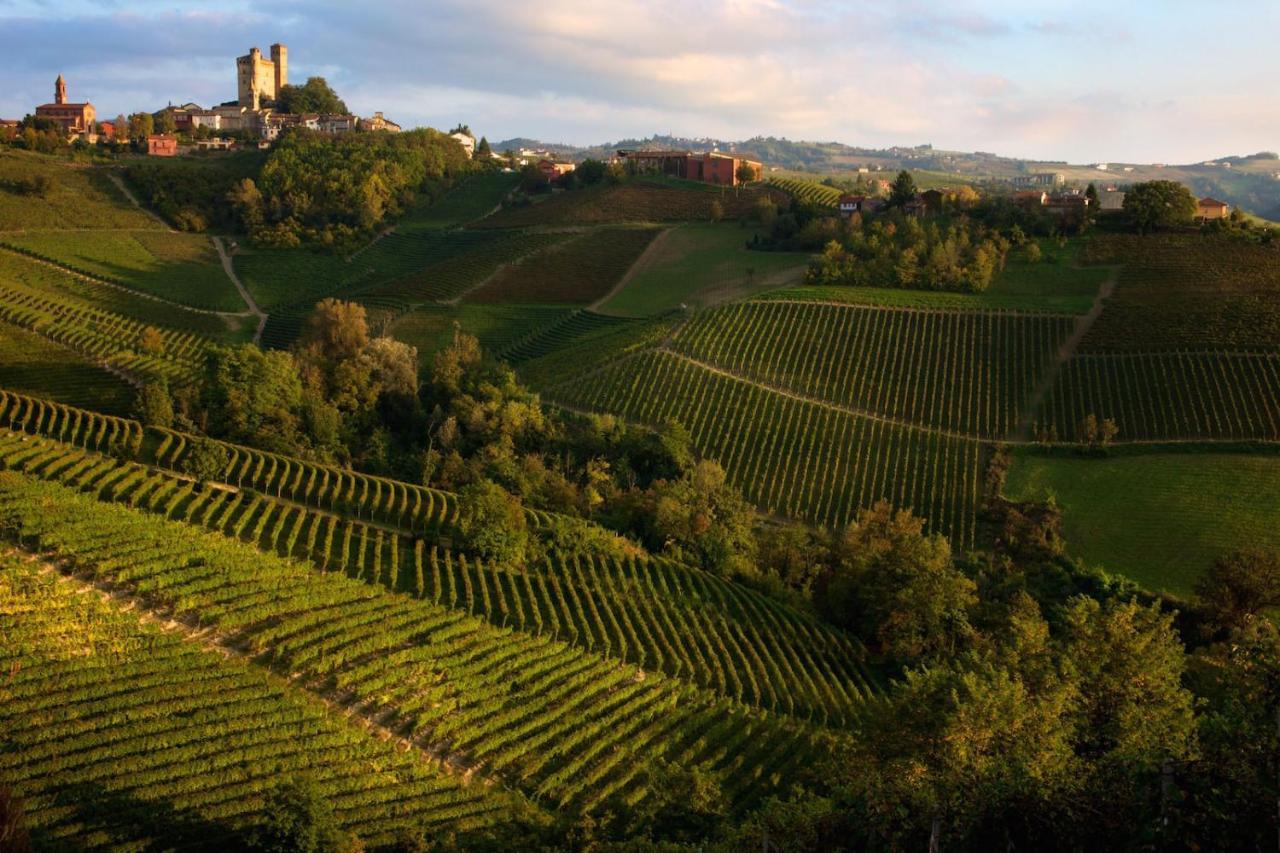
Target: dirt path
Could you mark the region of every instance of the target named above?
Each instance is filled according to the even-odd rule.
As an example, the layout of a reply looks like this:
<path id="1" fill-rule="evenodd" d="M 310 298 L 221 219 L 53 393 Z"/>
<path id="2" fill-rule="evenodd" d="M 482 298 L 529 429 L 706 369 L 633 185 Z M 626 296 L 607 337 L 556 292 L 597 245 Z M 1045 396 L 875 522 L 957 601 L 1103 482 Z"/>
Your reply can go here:
<path id="1" fill-rule="evenodd" d="M 135 207 L 150 217 L 158 223 L 167 231 L 171 233 L 176 233 L 174 229 L 157 214 L 144 206 L 119 175 L 113 171 L 107 171 L 107 177 Z"/>
<path id="2" fill-rule="evenodd" d="M 1079 316 L 1072 334 L 1062 343 L 1050 364 L 1041 377 L 1027 403 L 1012 439 L 1017 443 L 1030 442 L 1035 416 L 1054 385 L 1063 365 L 1073 357 L 1079 345 L 1103 311 L 1105 300 L 1113 295 L 1121 267 L 1110 265 L 1108 277 L 1102 282 L 1089 311 Z"/>
<path id="3" fill-rule="evenodd" d="M 663 230 L 658 236 L 654 238 L 613 287 L 605 294 L 594 302 L 587 306 L 586 310 L 597 311 L 605 304 L 625 288 L 638 273 L 648 268 L 652 264 L 654 256 L 661 253 L 676 227 L 671 227 Z"/>
<path id="4" fill-rule="evenodd" d="M 256 345 L 260 344 L 261 337 L 267 321 L 268 315 L 262 311 L 236 273 L 231 258 L 224 245 L 221 236 L 211 237 L 218 253 L 225 273 L 235 286 L 252 314 L 258 318 L 258 324 L 251 342 Z"/>
<path id="5" fill-rule="evenodd" d="M 302 673 L 282 674 L 261 664 L 271 656 L 253 655 L 250 644 L 251 636 L 247 631 L 232 633 L 219 631 L 214 627 L 200 624 L 195 614 L 179 615 L 169 609 L 153 609 L 148 600 L 106 580 L 78 575 L 69 566 L 50 561 L 24 550 L 9 549 L 9 553 L 38 562 L 42 573 L 49 574 L 81 595 L 97 595 L 120 611 L 131 613 L 143 624 L 156 627 L 228 659 L 239 659 L 269 673 L 272 678 L 284 680 L 323 702 L 335 716 L 344 718 L 385 742 L 394 741 L 402 752 L 414 751 L 423 761 L 444 772 L 457 776 L 466 784 L 478 779 L 482 784 L 491 784 L 494 780 L 483 777 L 481 764 L 464 764 L 455 756 L 421 738 L 414 738 L 392 728 L 386 724 L 395 720 L 394 709 L 378 709 L 350 694 L 331 689 L 318 689 L 314 679 L 309 679 Z"/>

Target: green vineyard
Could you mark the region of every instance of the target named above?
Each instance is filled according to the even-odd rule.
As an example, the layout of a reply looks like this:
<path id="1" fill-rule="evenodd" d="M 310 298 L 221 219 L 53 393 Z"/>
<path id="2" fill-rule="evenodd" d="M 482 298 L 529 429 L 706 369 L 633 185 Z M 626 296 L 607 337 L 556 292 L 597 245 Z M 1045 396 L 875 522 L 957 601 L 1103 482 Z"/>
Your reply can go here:
<path id="1" fill-rule="evenodd" d="M 866 417 L 785 394 L 704 368 L 682 356 L 662 351 L 646 351 L 547 392 L 550 398 L 567 405 L 598 412 L 613 412 L 655 427 L 675 418 L 688 429 L 700 454 L 719 461 L 746 497 L 765 511 L 782 513 L 830 527 L 850 522 L 858 510 L 883 499 L 912 509 L 961 546 L 973 542 L 984 450 L 974 441 Z"/>
<path id="2" fill-rule="evenodd" d="M 645 766 L 663 755 L 720 773 L 732 801 L 741 809 L 780 787 L 834 735 L 771 715 L 551 639 L 493 625 L 457 610 L 395 594 L 361 581 L 278 558 L 218 536 L 11 473 L 0 477 L 0 527 L 11 539 L 94 581 L 101 581 L 179 620 L 193 619 L 207 632 L 229 637 L 315 694 L 337 691 L 397 733 L 473 772 L 490 774 L 548 804 L 588 810 L 617 798 L 633 804 L 647 796 Z"/>
<path id="3" fill-rule="evenodd" d="M 1074 438 L 1079 425 L 1089 414 L 1116 420 L 1120 441 L 1181 440 L 1280 440 L 1280 356 L 1257 353 L 1196 352 L 1164 352 L 1077 356 L 1064 365 L 1045 404 L 1042 419 L 1044 426 L 1054 426 L 1062 439 Z"/>
<path id="4" fill-rule="evenodd" d="M 125 414 L 132 408 L 136 392 L 126 381 L 63 347 L 34 333 L 0 322 L 0 385 L 26 393 L 39 394 L 70 405 L 85 407 L 114 414 Z"/>
<path id="5" fill-rule="evenodd" d="M 839 189 L 814 182 L 795 179 L 771 177 L 768 181 L 769 185 L 775 187 L 802 202 L 824 208 L 835 209 L 838 205 L 840 197 L 843 193 Z"/>
<path id="6" fill-rule="evenodd" d="M 5 749 L 0 751 L 0 777 L 23 788 L 28 826 L 37 849 L 191 847 L 233 849 L 256 819 L 261 799 L 288 773 L 308 773 L 333 808 L 340 825 L 373 845 L 393 844 L 404 832 L 443 829 L 461 832 L 505 819 L 511 807 L 503 793 L 470 784 L 332 714 L 325 702 L 259 669 L 143 623 L 136 611 L 125 612 L 13 555 L 0 557 L 0 617 L 5 627 L 5 642 L 0 645 L 0 669 L 9 674 L 0 688 L 0 727 L 5 731 Z M 62 497 L 5 474 L 0 483 L 6 536 L 23 535 L 8 525 Z M 104 519 L 90 526 L 113 541 L 117 554 L 136 553 L 129 535 L 142 531 Z"/>
<path id="7" fill-rule="evenodd" d="M 1013 432 L 1038 380 L 1074 326 L 1074 318 L 1054 315 L 899 310 L 776 301 L 738 303 L 698 314 L 675 335 L 670 346 L 676 351 L 739 376 L 808 397 L 881 416 L 984 438 L 997 438 Z"/>

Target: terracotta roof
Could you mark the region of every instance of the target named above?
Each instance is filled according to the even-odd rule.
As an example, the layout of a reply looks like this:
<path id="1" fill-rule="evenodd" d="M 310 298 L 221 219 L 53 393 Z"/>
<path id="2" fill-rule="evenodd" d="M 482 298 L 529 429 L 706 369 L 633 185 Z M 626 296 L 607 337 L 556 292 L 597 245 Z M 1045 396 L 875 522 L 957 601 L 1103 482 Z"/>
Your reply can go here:
<path id="1" fill-rule="evenodd" d="M 1211 198 L 1203 198 L 1198 201 L 1198 205 L 1206 207 L 1230 207 L 1227 203 Z"/>
<path id="2" fill-rule="evenodd" d="M 87 106 L 91 106 L 91 103 L 86 102 L 84 103 L 64 103 L 60 104 L 56 103 L 51 103 L 40 105 L 36 107 L 37 110 L 49 108 L 83 108 Z"/>

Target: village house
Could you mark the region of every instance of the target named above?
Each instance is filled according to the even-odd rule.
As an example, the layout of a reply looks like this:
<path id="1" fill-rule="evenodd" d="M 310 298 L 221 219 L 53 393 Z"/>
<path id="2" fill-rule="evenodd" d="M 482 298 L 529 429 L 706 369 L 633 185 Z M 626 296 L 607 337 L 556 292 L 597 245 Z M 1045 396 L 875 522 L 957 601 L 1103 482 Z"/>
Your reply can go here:
<path id="1" fill-rule="evenodd" d="M 369 131 L 401 132 L 401 126 L 390 120 L 385 118 L 381 111 L 376 111 L 372 117 L 368 118 L 363 118 L 359 120 L 359 128 Z"/>
<path id="2" fill-rule="evenodd" d="M 1027 188 L 1043 186 L 1056 187 L 1066 185 L 1066 175 L 1058 172 L 1043 172 L 1026 175 L 1015 176 L 1012 181 L 1014 187 L 1021 188 Z"/>
<path id="3" fill-rule="evenodd" d="M 147 137 L 148 156 L 156 156 L 169 157 L 178 155 L 178 141 L 176 136 L 168 134 L 152 134 Z"/>
<path id="4" fill-rule="evenodd" d="M 1121 212 L 1123 209 L 1123 205 L 1126 193 L 1114 188 L 1107 188 L 1100 191 L 1098 195 L 1098 209 L 1100 214 L 1109 214 Z"/>
<path id="5" fill-rule="evenodd" d="M 1013 197 L 1014 203 L 1024 208 L 1035 208 L 1042 207 L 1048 202 L 1048 193 L 1042 190 L 1023 190 L 1015 193 Z"/>
<path id="6" fill-rule="evenodd" d="M 470 134 L 461 132 L 451 133 L 450 137 L 459 143 L 464 150 L 468 159 L 471 159 L 474 155 L 476 140 Z"/>
<path id="7" fill-rule="evenodd" d="M 838 208 L 841 215 L 847 218 L 855 214 L 866 215 L 878 212 L 884 207 L 884 200 L 873 196 L 845 194 L 838 199 Z"/>
<path id="8" fill-rule="evenodd" d="M 231 151 L 236 147 L 236 143 L 234 139 L 228 138 L 210 138 L 212 139 L 196 140 L 193 144 L 196 151 Z"/>
<path id="9" fill-rule="evenodd" d="M 1230 215 L 1230 206 L 1224 202 L 1207 197 L 1198 200 L 1197 205 L 1196 220 L 1200 222 L 1206 222 L 1225 219 Z"/>
<path id="10" fill-rule="evenodd" d="M 91 133 L 96 119 L 96 110 L 91 102 L 73 103 L 67 101 L 67 83 L 60 73 L 55 82 L 55 102 L 36 106 L 35 117 L 51 120 L 60 124 L 68 135 L 78 135 Z"/>
<path id="11" fill-rule="evenodd" d="M 1081 218 L 1087 214 L 1090 200 L 1085 194 L 1078 191 L 1072 191 L 1050 195 L 1044 205 L 1045 211 L 1055 216 Z"/>
<path id="12" fill-rule="evenodd" d="M 574 163 L 560 162 L 548 159 L 543 159 L 538 162 L 537 167 L 538 170 L 546 180 L 553 182 L 575 170 L 576 166 Z"/>

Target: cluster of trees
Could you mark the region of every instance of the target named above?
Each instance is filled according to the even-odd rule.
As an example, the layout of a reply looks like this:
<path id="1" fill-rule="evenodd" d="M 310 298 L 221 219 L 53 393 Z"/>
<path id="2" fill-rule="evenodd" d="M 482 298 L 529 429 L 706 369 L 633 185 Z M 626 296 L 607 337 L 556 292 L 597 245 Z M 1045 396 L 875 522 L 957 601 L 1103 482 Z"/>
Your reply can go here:
<path id="1" fill-rule="evenodd" d="M 287 84 L 278 91 L 274 107 L 277 112 L 292 114 L 318 114 L 341 115 L 350 114 L 347 106 L 322 76 L 311 76 L 303 86 Z"/>
<path id="2" fill-rule="evenodd" d="M 227 201 L 228 195 L 244 181 L 253 179 L 259 172 L 266 158 L 262 152 L 251 150 L 196 162 L 183 158 L 148 158 L 131 162 L 124 169 L 125 177 L 141 200 L 181 230 L 200 232 L 206 229 L 233 230 L 238 226 L 235 210 Z"/>
<path id="3" fill-rule="evenodd" d="M 292 131 L 275 144 L 257 176 L 240 180 L 226 195 L 239 228 L 260 245 L 287 247 L 310 243 L 343 248 L 362 242 L 383 221 L 398 214 L 421 193 L 433 191 L 470 168 L 470 162 L 456 141 L 435 130 L 425 129 L 397 134 L 351 134 L 332 136 Z"/>
<path id="4" fill-rule="evenodd" d="M 859 286 L 894 286 L 908 288 L 981 292 L 987 289 L 995 276 L 1003 270 L 1012 241 L 974 220 L 961 217 L 945 222 L 900 216 L 890 213 L 865 223 L 856 215 L 840 225 L 837 233 L 811 263 L 806 279 L 813 284 Z"/>

